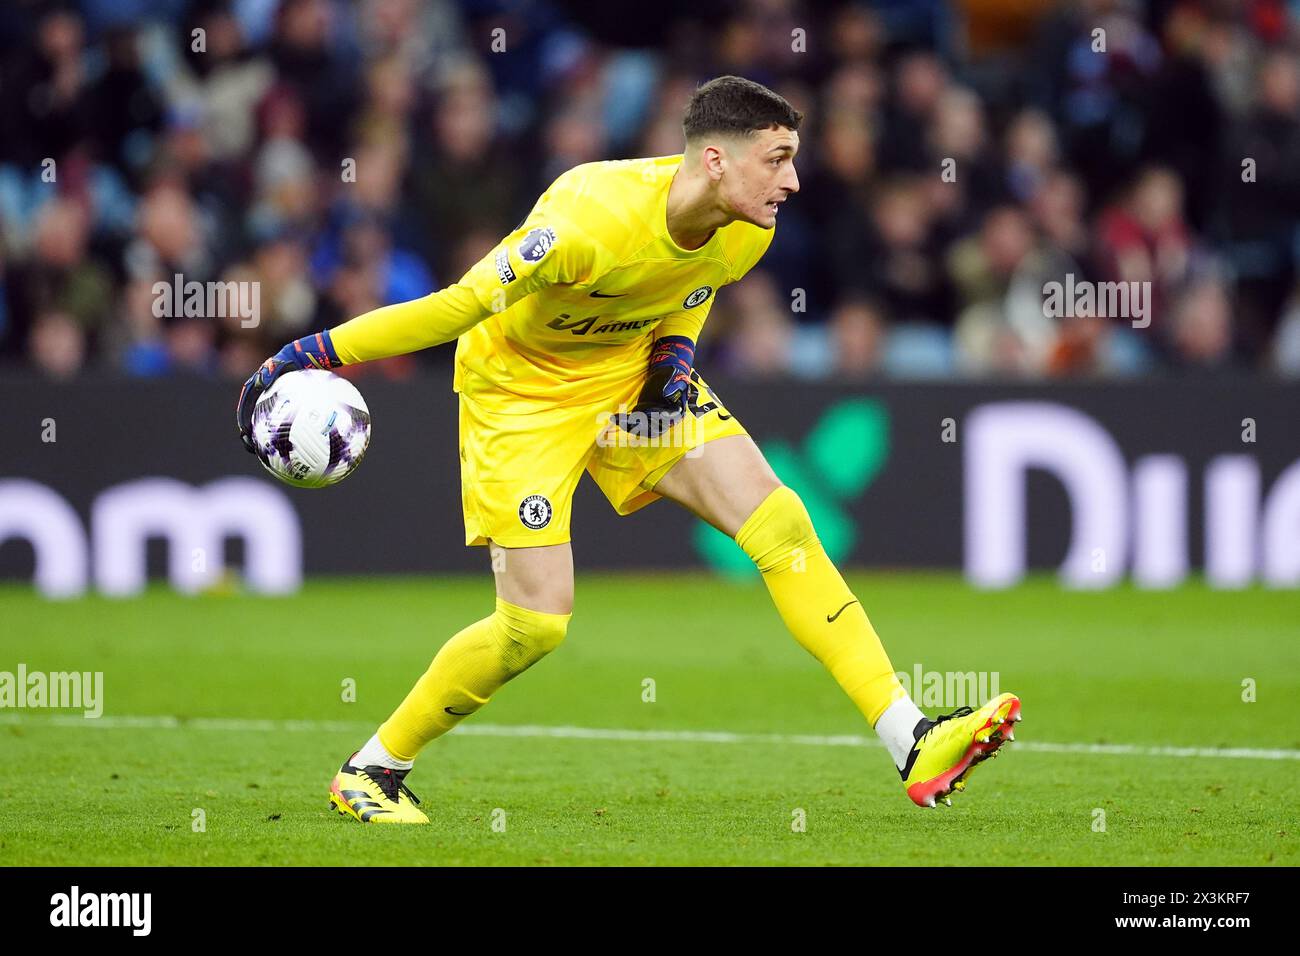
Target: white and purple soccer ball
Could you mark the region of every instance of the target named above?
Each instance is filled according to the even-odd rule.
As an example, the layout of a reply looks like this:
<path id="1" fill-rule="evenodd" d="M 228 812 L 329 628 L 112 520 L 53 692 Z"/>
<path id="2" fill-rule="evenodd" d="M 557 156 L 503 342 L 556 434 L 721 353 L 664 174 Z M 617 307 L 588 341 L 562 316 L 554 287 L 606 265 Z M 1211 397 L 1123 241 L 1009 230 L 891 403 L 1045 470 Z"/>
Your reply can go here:
<path id="1" fill-rule="evenodd" d="M 322 487 L 339 482 L 355 470 L 367 450 L 371 432 L 370 414 L 361 394 L 350 382 L 327 370 L 308 369 L 281 375 L 255 403 L 252 418 L 252 436 L 259 459 L 272 474 L 294 486 L 308 488 Z"/>

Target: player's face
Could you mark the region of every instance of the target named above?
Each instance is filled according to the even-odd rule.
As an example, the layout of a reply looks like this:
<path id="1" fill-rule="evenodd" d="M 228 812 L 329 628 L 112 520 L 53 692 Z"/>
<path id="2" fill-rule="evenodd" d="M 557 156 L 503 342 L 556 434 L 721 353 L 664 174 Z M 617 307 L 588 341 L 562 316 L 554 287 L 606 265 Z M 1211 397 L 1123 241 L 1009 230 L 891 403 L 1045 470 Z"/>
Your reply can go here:
<path id="1" fill-rule="evenodd" d="M 778 206 L 800 188 L 793 160 L 799 148 L 798 132 L 781 127 L 756 132 L 752 138 L 741 140 L 742 144 L 722 181 L 723 194 L 737 219 L 765 228 L 773 228 L 776 222 Z"/>

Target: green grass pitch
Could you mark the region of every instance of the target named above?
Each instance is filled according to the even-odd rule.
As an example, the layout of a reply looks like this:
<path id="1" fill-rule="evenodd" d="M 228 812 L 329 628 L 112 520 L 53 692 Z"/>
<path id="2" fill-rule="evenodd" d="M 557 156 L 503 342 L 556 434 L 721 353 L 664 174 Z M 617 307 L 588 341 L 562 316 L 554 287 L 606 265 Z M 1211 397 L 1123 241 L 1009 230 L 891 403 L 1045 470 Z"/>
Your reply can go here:
<path id="1" fill-rule="evenodd" d="M 1300 592 L 1212 592 L 1197 583 L 1172 592 L 1065 593 L 1045 578 L 1006 592 L 974 592 L 953 575 L 853 574 L 852 580 L 899 670 L 998 671 L 1000 687 L 1022 696 L 1025 719 L 1002 757 L 983 766 L 952 808 L 913 808 L 883 748 L 830 738 L 873 735 L 827 673 L 786 634 L 760 585 L 668 575 L 579 575 L 576 613 L 563 647 L 503 690 L 483 712 L 428 748 L 408 781 L 432 819 L 430 827 L 364 827 L 329 810 L 325 790 L 336 767 L 392 709 L 446 637 L 491 608 L 490 579 L 313 580 L 293 599 L 218 594 L 189 599 L 157 588 L 140 600 L 44 603 L 23 586 L 0 587 L 0 670 L 103 671 L 106 716 L 98 722 L 46 711 L 0 709 L 0 864 L 501 865 L 629 864 L 814 865 L 1295 865 L 1298 861 L 1297 781 Z M 1272 750 L 1271 756 L 1178 755 L 1149 750 L 1160 746 Z M 528 727 L 603 728 L 628 734 L 551 736 Z M 1080 752 L 1078 744 L 1137 745 L 1132 751 Z M 1245 679 L 1256 681 L 1256 701 L 1242 701 Z M 356 701 L 342 700 L 347 679 L 355 680 Z"/>

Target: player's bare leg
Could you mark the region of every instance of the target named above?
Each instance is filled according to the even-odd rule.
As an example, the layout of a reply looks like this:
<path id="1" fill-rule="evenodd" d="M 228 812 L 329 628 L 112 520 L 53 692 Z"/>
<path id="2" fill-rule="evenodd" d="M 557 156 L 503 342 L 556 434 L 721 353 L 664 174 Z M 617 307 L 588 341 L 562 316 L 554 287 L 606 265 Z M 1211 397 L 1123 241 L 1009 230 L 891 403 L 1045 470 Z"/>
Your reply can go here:
<path id="1" fill-rule="evenodd" d="M 572 612 L 574 595 L 574 569 L 571 544 L 567 543 L 533 548 L 504 548 L 491 541 L 489 545 L 497 596 L 515 605 L 547 613 L 568 614 Z"/>
<path id="2" fill-rule="evenodd" d="M 782 485 L 749 435 L 731 435 L 703 444 L 698 455 L 681 458 L 653 488 L 658 494 L 675 501 L 737 541 L 757 565 L 782 618 L 797 641 L 824 664 L 881 737 L 900 772 L 909 797 L 920 806 L 932 806 L 952 792 L 962 790 L 974 765 L 995 754 L 1004 740 L 1013 739 L 1011 724 L 1020 719 L 1019 700 L 1007 693 L 974 712 L 967 707 L 933 721 L 925 717 L 907 695 L 862 606 L 824 552 L 799 495 Z"/>
<path id="3" fill-rule="evenodd" d="M 699 447 L 694 457 L 686 456 L 676 463 L 654 487 L 655 492 L 682 505 L 733 539 L 744 523 L 781 483 L 749 435 L 733 435 L 711 441 Z"/>
<path id="4" fill-rule="evenodd" d="M 428 822 L 414 804 L 419 802 L 405 787 L 404 779 L 421 749 L 485 705 L 499 688 L 545 656 L 563 640 L 573 605 L 573 567 L 571 546 L 567 543 L 533 548 L 504 548 L 493 543 L 490 547 L 497 596 L 494 614 L 461 630 L 443 645 L 427 670 L 394 713 L 363 748 L 346 761 L 331 785 L 330 800 L 340 813 L 367 822 Z"/>

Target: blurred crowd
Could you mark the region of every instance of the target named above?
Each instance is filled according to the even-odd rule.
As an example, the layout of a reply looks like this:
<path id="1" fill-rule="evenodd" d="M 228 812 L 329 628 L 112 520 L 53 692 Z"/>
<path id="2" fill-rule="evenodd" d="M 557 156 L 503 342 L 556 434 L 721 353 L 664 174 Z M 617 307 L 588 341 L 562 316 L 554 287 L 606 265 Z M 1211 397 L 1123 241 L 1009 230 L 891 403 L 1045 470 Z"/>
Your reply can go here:
<path id="1" fill-rule="evenodd" d="M 557 174 L 583 161 L 681 152 L 681 109 L 699 82 L 730 72 L 770 85 L 806 113 L 798 159 L 801 193 L 783 208 L 773 245 L 758 269 L 719 295 L 700 348 L 709 372 L 830 378 L 995 376 L 1038 378 L 1227 369 L 1300 375 L 1300 0 L 877 0 L 871 3 L 693 0 L 634 5 L 531 0 L 8 0 L 0 21 L 0 368 L 64 378 L 92 369 L 139 375 L 245 375 L 285 341 L 388 303 L 419 297 L 454 281 L 518 222 Z M 259 322 L 161 311 L 156 283 L 258 282 Z M 1147 283 L 1150 309 L 1141 323 L 1086 307 L 1048 315 L 1044 286 L 1071 281 Z M 401 376 L 451 360 L 447 348 L 379 363 L 367 373 Z"/>

